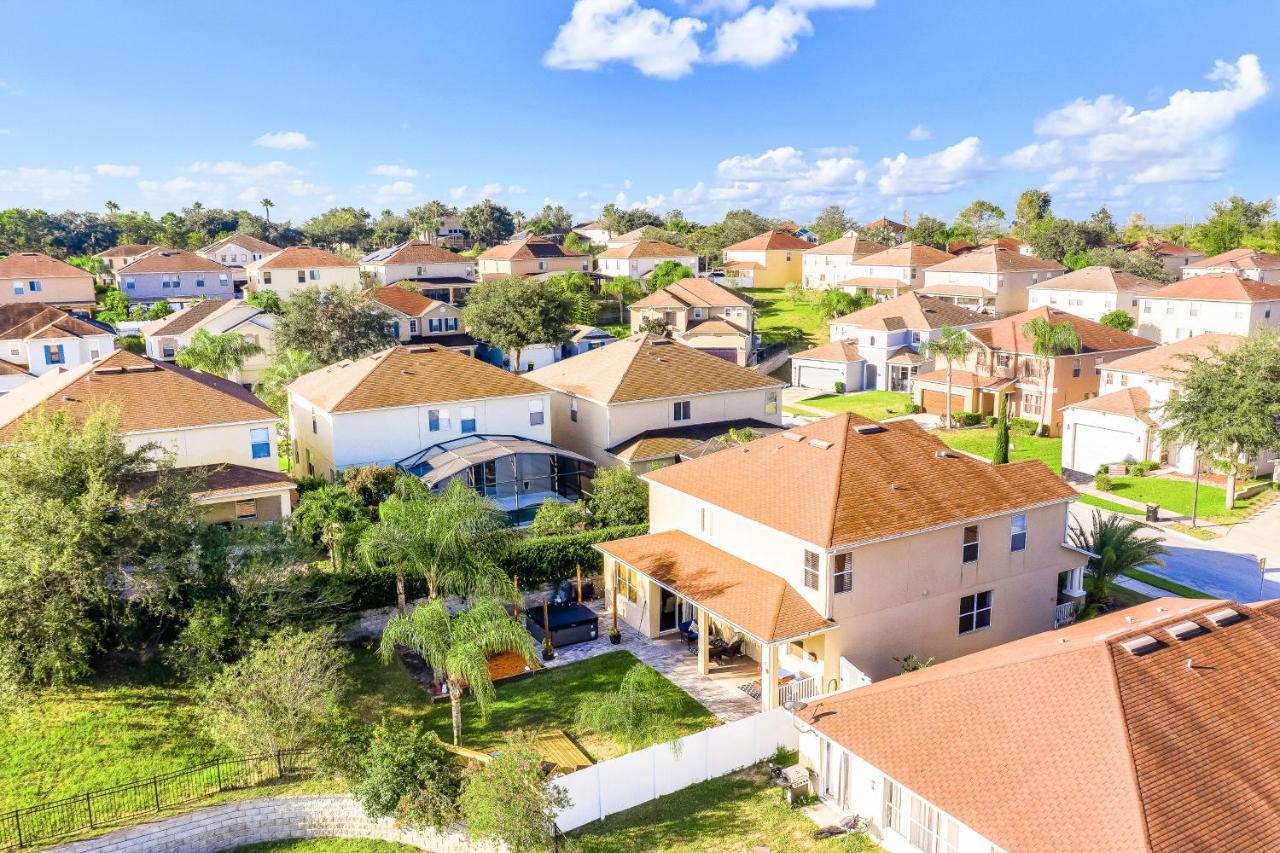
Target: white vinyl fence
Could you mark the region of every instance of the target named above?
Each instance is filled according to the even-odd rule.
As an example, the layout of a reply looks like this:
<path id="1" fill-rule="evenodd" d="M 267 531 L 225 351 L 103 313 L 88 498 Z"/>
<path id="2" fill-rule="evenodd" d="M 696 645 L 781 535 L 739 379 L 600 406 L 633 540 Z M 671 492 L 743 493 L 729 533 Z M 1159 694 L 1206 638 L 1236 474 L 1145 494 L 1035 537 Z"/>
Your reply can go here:
<path id="1" fill-rule="evenodd" d="M 568 793 L 572 804 L 558 816 L 557 825 L 565 832 L 703 781 L 721 776 L 768 758 L 780 746 L 793 750 L 798 748 L 799 734 L 788 711 L 778 709 L 700 731 L 671 743 L 655 745 L 560 777 L 554 782 Z M 678 744 L 678 751 L 673 750 L 672 743 Z"/>

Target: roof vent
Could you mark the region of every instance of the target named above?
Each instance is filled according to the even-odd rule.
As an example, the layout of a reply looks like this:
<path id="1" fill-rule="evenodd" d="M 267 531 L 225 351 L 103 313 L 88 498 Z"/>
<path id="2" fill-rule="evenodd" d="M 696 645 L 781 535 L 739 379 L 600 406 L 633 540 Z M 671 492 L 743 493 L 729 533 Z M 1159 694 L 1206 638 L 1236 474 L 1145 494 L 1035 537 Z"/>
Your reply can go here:
<path id="1" fill-rule="evenodd" d="M 112 366 L 109 367 L 106 366 L 102 367 L 94 368 L 94 373 L 99 375 L 114 374 L 120 374 L 124 372 L 124 367 Z"/>
<path id="2" fill-rule="evenodd" d="M 798 433 L 788 431 L 782 432 L 782 437 L 793 442 L 797 442 L 798 443 L 804 440 L 804 436 Z"/>
<path id="3" fill-rule="evenodd" d="M 417 354 L 428 353 L 432 351 L 432 348 L 429 346 L 421 346 L 417 347 L 411 347 L 406 350 L 412 354 Z"/>
<path id="4" fill-rule="evenodd" d="M 78 402 L 77 398 L 67 394 L 63 394 L 61 398 L 63 402 Z"/>
<path id="5" fill-rule="evenodd" d="M 1206 628 L 1191 620 L 1184 620 L 1168 626 L 1164 629 L 1170 636 L 1178 640 L 1187 640 L 1206 632 Z"/>
<path id="6" fill-rule="evenodd" d="M 935 452 L 935 457 L 939 459 L 947 459 L 956 458 L 955 455 L 946 450 L 939 450 Z"/>
<path id="7" fill-rule="evenodd" d="M 157 365 L 149 364 L 143 365 L 129 365 L 124 368 L 124 372 L 131 373 L 152 372 L 160 369 Z"/>
<path id="8" fill-rule="evenodd" d="M 854 427 L 854 431 L 862 435 L 868 435 L 886 432 L 886 428 L 882 425 L 872 423 L 874 424 L 861 424 Z"/>
<path id="9" fill-rule="evenodd" d="M 816 448 L 825 450 L 830 448 L 833 446 L 832 442 L 814 438 L 815 439 L 810 439 L 808 443 L 812 446 Z"/>
<path id="10" fill-rule="evenodd" d="M 651 344 L 653 346 L 670 346 L 674 343 L 672 341 L 665 338 L 652 339 Z"/>
<path id="11" fill-rule="evenodd" d="M 1120 643 L 1121 647 L 1134 656 L 1142 656 L 1155 650 L 1162 645 L 1158 639 L 1149 635 L 1144 634 Z"/>
<path id="12" fill-rule="evenodd" d="M 1224 627 L 1243 620 L 1246 617 L 1241 613 L 1233 608 L 1228 607 L 1216 610 L 1207 614 L 1207 618 L 1211 621 L 1218 627 Z"/>

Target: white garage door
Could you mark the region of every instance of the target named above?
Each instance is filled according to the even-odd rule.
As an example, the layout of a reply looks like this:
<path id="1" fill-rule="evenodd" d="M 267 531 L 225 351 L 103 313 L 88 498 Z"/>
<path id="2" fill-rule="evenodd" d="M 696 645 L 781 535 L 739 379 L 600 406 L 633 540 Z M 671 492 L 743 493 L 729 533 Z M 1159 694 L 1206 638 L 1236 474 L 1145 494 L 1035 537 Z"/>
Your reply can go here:
<path id="1" fill-rule="evenodd" d="M 844 370 L 827 366 L 821 366 L 810 364 L 800 364 L 798 371 L 798 380 L 797 384 L 801 387 L 827 391 L 834 391 L 836 381 L 844 381 Z"/>
<path id="2" fill-rule="evenodd" d="M 1082 473 L 1091 475 L 1095 473 L 1100 465 L 1132 460 L 1132 454 L 1127 451 L 1134 446 L 1133 436 L 1123 431 L 1109 429 L 1090 424 L 1074 423 L 1071 432 L 1071 453 L 1064 462 L 1067 468 Z"/>

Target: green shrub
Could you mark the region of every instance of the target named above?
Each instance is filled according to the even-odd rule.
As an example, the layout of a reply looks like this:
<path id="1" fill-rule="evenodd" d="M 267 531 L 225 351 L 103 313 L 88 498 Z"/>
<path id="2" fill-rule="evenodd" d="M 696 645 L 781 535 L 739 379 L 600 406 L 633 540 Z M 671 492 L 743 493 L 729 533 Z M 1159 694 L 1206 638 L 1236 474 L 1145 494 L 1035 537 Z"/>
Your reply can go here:
<path id="1" fill-rule="evenodd" d="M 953 415 L 953 419 L 962 426 L 969 427 L 976 426 L 982 423 L 984 417 L 981 413 L 975 412 L 960 412 Z"/>
<path id="2" fill-rule="evenodd" d="M 1127 468 L 1129 474 L 1136 477 L 1142 477 L 1158 467 L 1158 463 L 1150 460 L 1143 460 L 1138 462 L 1130 463 Z"/>
<path id="3" fill-rule="evenodd" d="M 1110 476 L 1104 473 L 1100 473 L 1095 476 L 1094 483 L 1095 488 L 1103 492 L 1110 492 L 1113 488 L 1113 482 Z"/>
<path id="4" fill-rule="evenodd" d="M 140 355 L 146 355 L 145 342 L 140 334 L 119 336 L 116 341 L 118 348 Z"/>
<path id="5" fill-rule="evenodd" d="M 986 417 L 986 424 L 988 428 L 994 428 L 999 420 L 997 416 L 992 415 Z"/>
<path id="6" fill-rule="evenodd" d="M 600 542 L 646 534 L 648 530 L 647 523 L 595 529 L 565 535 L 528 537 L 518 540 L 501 564 L 508 575 L 519 578 L 522 587 L 573 577 L 578 567 L 585 573 L 596 573 L 602 570 L 602 555 L 591 546 Z"/>
<path id="7" fill-rule="evenodd" d="M 904 408 L 904 414 L 917 414 L 923 412 L 922 407 L 913 402 L 908 402 Z"/>
<path id="8" fill-rule="evenodd" d="M 1030 433 L 1034 432 L 1038 426 L 1034 420 L 1014 417 L 1009 419 L 1010 428 Z"/>
<path id="9" fill-rule="evenodd" d="M 845 382 L 841 381 L 835 381 L 835 393 L 840 394 L 844 394 L 845 392 L 846 386 Z"/>

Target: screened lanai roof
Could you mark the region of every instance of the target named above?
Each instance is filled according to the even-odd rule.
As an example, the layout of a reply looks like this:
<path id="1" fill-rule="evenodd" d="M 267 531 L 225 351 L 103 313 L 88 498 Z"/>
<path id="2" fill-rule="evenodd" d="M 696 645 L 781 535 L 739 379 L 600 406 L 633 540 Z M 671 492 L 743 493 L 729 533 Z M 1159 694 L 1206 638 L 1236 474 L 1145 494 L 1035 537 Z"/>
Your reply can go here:
<path id="1" fill-rule="evenodd" d="M 451 476 L 461 473 L 474 465 L 497 459 L 522 455 L 556 455 L 591 464 L 589 458 L 548 443 L 512 435 L 488 435 L 474 434 L 436 444 L 398 462 L 396 467 L 419 474 L 425 485 L 434 486 Z"/>

